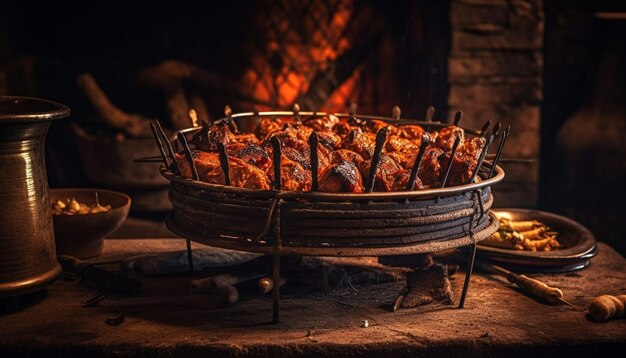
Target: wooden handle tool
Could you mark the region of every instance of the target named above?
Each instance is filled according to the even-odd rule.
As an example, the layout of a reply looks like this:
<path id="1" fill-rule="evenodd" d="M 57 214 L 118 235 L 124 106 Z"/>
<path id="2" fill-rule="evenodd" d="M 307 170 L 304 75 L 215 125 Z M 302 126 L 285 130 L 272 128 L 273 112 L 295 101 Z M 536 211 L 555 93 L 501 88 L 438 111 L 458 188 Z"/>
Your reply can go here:
<path id="1" fill-rule="evenodd" d="M 268 276 L 266 276 L 259 279 L 258 284 L 259 293 L 262 294 L 266 294 L 272 291 L 274 286 L 274 279 Z M 286 279 L 280 276 L 279 281 L 279 287 L 281 287 L 286 283 Z"/>
<path id="2" fill-rule="evenodd" d="M 86 280 L 90 281 L 100 289 L 110 292 L 132 295 L 139 293 L 142 287 L 142 282 L 138 279 L 114 272 L 110 272 L 80 260 L 74 257 L 66 255 L 59 255 L 57 258 L 64 271 L 76 273 Z"/>
<path id="3" fill-rule="evenodd" d="M 564 304 L 572 307 L 578 310 L 581 310 L 579 308 L 568 302 L 563 297 L 563 292 L 559 289 L 548 285 L 536 279 L 534 279 L 524 275 L 519 275 L 514 273 L 499 266 L 498 266 L 482 262 L 479 264 L 484 268 L 492 272 L 506 277 L 508 281 L 515 284 L 523 291 L 530 295 L 543 300 L 549 304 L 553 305 Z"/>
<path id="4" fill-rule="evenodd" d="M 608 295 L 603 295 L 595 298 L 588 306 L 588 318 L 597 322 L 603 322 L 614 319 L 625 317 L 626 309 L 626 295 L 620 295 L 616 296 Z"/>

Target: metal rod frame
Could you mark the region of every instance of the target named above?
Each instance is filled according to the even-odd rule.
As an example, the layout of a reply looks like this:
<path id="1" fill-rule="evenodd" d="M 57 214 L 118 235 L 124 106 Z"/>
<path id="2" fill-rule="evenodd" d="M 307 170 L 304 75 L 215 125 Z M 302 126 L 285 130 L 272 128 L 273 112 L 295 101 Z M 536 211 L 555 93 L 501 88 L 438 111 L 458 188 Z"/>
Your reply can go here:
<path id="1" fill-rule="evenodd" d="M 272 324 L 276 324 L 280 323 L 280 285 L 279 285 L 281 274 L 281 256 L 280 251 L 282 244 L 280 233 L 280 200 L 278 197 L 274 202 L 267 216 L 267 221 L 266 230 L 259 235 L 256 240 L 262 239 L 268 235 L 271 227 L 274 227 L 274 234 L 272 260 L 272 277 L 274 284 L 272 290 Z M 457 308 L 463 310 L 467 296 L 475 262 L 477 243 L 474 239 L 474 228 L 472 226 L 476 212 L 470 216 L 470 220 L 468 228 L 468 233 L 474 242 L 466 247 L 471 246 L 468 257 L 468 263 L 461 295 Z M 479 222 L 486 213 L 481 198 L 481 189 L 475 189 L 473 193 L 476 204 L 475 206 L 478 211 L 478 220 Z M 190 271 L 193 271 L 192 250 L 190 240 L 187 238 L 187 253 L 190 266 Z"/>

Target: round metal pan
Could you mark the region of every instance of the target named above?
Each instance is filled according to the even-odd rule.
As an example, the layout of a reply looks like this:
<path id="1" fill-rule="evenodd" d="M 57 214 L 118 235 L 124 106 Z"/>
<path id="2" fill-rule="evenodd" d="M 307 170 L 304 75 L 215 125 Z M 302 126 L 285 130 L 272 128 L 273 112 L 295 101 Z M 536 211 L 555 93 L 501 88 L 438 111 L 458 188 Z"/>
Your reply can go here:
<path id="1" fill-rule="evenodd" d="M 170 197 L 173 208 L 166 221 L 168 228 L 183 237 L 205 244 L 232 249 L 264 253 L 340 256 L 393 255 L 435 251 L 468 245 L 484 239 L 497 230 L 497 222 L 489 211 L 493 202 L 490 187 L 504 179 L 504 171 L 497 165 L 493 177 L 458 186 L 413 191 L 353 193 L 302 192 L 248 189 L 208 183 L 181 177 L 163 166 L 160 173 L 171 182 Z M 362 120 L 379 119 L 396 125 L 417 124 L 430 130 L 445 127 L 445 123 L 402 120 L 385 117 L 358 115 Z M 232 114 L 234 121 L 255 120 L 264 117 L 289 117 L 295 114 L 289 111 L 255 112 Z M 200 128 L 192 128 L 180 131 L 184 135 L 191 135 Z M 300 112 L 301 116 L 325 115 L 325 113 Z M 467 134 L 478 135 L 477 131 L 466 129 Z M 491 163 L 483 162 L 485 168 L 491 168 Z M 348 117 L 348 114 L 335 114 L 339 117 Z"/>

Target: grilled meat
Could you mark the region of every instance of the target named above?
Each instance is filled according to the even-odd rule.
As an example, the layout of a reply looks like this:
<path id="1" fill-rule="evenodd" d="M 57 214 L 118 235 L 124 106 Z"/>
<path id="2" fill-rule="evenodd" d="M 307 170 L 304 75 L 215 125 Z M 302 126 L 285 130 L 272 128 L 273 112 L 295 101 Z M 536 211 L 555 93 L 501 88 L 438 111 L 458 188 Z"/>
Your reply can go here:
<path id="1" fill-rule="evenodd" d="M 463 144 L 457 151 L 454 156 L 452 164 L 446 185 L 451 186 L 466 184 L 468 184 L 476 168 L 480 154 L 487 141 L 482 137 L 477 137 L 463 143 Z M 449 156 L 445 155 L 442 161 L 442 166 L 447 168 Z"/>
<path id="2" fill-rule="evenodd" d="M 194 158 L 194 163 L 200 179 L 201 181 L 205 177 L 207 173 L 220 166 L 219 155 L 215 152 L 206 152 L 197 150 L 193 152 Z M 184 154 L 178 153 L 175 155 L 178 166 L 180 173 L 183 177 L 192 178 L 192 169 L 189 163 Z"/>
<path id="3" fill-rule="evenodd" d="M 399 126 L 400 131 L 399 135 L 403 138 L 407 139 L 412 141 L 419 146 L 421 142 L 421 137 L 424 132 L 424 130 L 421 126 L 417 125 L 404 125 L 400 127 Z"/>
<path id="4" fill-rule="evenodd" d="M 273 178 L 273 167 L 271 138 L 277 137 L 281 144 L 281 182 L 283 190 L 310 191 L 312 181 L 309 136 L 315 131 L 318 138 L 318 169 L 319 187 L 320 191 L 360 193 L 364 191 L 364 184 L 367 180 L 375 147 L 377 131 L 387 127 L 388 135 L 376 174 L 374 191 L 403 191 L 407 189 L 408 181 L 420 147 L 424 129 L 418 125 L 405 125 L 395 126 L 381 120 L 341 119 L 331 114 L 302 119 L 302 123 L 295 123 L 291 117 L 262 119 L 254 133 L 232 133 L 226 124 L 203 124 L 203 128 L 193 138 L 191 142 L 196 148 L 194 162 L 201 180 L 211 183 L 223 184 L 225 180 L 217 151 L 219 143 L 224 143 L 229 158 L 231 182 L 233 186 L 245 188 L 270 189 Z M 486 141 L 482 136 L 465 141 L 463 128 L 452 125 L 432 133 L 413 190 L 441 185 L 443 168 L 452 160 L 451 170 L 446 185 L 459 185 L 468 183 L 476 168 L 477 162 Z M 178 161 L 182 176 L 191 177 L 191 168 L 182 154 L 177 154 Z M 460 144 L 453 158 L 449 158 L 456 138 L 461 138 Z"/>
<path id="5" fill-rule="evenodd" d="M 455 141 L 457 137 L 461 139 L 459 145 L 463 145 L 464 139 L 464 130 L 457 126 L 452 125 L 441 129 L 438 134 L 435 140 L 435 145 L 443 150 L 447 153 L 451 152 Z"/>
<path id="6" fill-rule="evenodd" d="M 209 125 L 204 122 L 201 130 L 193 136 L 191 143 L 199 150 L 207 152 L 214 152 L 218 150 L 218 143 L 222 143 L 225 145 L 237 140 L 236 136 L 231 132 L 227 124 L 223 123 Z"/>
<path id="7" fill-rule="evenodd" d="M 334 115 L 325 115 L 323 116 L 317 116 L 308 118 L 303 121 L 303 124 L 308 127 L 309 127 L 318 132 L 332 131 L 335 126 L 340 122 L 339 118 Z"/>
<path id="8" fill-rule="evenodd" d="M 422 160 L 422 163 L 418 173 L 418 177 L 422 180 L 423 184 L 431 187 L 436 185 L 440 181 L 441 171 L 441 164 L 439 158 L 444 155 L 444 151 L 442 149 L 435 147 L 429 147 L 426 151 Z"/>
<path id="9" fill-rule="evenodd" d="M 327 192 L 339 192 L 362 193 L 364 190 L 362 176 L 358 167 L 354 162 L 342 160 L 329 166 L 320 174 L 319 181 L 319 190 Z"/>
<path id="10" fill-rule="evenodd" d="M 355 152 L 365 159 L 370 159 L 374 152 L 375 146 L 375 135 L 369 135 L 359 128 L 351 130 L 342 142 L 341 149 L 347 149 Z"/>
<path id="11" fill-rule="evenodd" d="M 255 166 L 263 170 L 266 170 L 270 166 L 271 162 L 271 158 L 269 153 L 263 149 L 260 145 L 254 144 L 245 143 L 237 142 L 232 142 L 226 147 L 228 156 L 240 159 L 247 163 Z"/>
<path id="12" fill-rule="evenodd" d="M 243 188 L 258 189 L 266 190 L 270 188 L 270 181 L 264 171 L 238 158 L 229 158 L 229 163 L 231 186 Z M 212 152 L 207 152 L 195 151 L 194 163 L 198 172 L 199 180 L 209 183 L 216 184 L 225 184 L 225 177 L 219 159 L 219 154 Z M 177 159 L 182 176 L 188 177 L 192 177 L 192 170 L 183 154 L 177 154 Z"/>
<path id="13" fill-rule="evenodd" d="M 270 134 L 271 134 L 282 129 L 285 124 L 288 123 L 288 120 L 283 118 L 263 118 L 259 123 L 255 131 L 256 137 L 262 141 L 268 138 Z"/>
<path id="14" fill-rule="evenodd" d="M 271 148 L 271 144 L 270 139 L 275 137 L 279 139 L 282 147 L 283 148 L 289 147 L 297 150 L 304 151 L 308 146 L 307 142 L 308 138 L 300 135 L 298 130 L 292 126 L 286 126 L 282 129 L 269 134 L 267 138 L 263 142 L 263 147 L 267 149 L 267 148 Z"/>
<path id="15" fill-rule="evenodd" d="M 299 163 L 290 159 L 284 155 L 282 155 L 280 164 L 281 168 L 281 184 L 283 190 L 292 191 L 311 191 L 312 178 L 310 170 L 307 170 Z M 269 177 L 272 182 L 274 181 L 274 173 L 273 162 L 267 172 Z"/>
<path id="16" fill-rule="evenodd" d="M 400 132 L 399 128 L 388 123 L 380 120 L 368 120 L 365 125 L 365 129 L 370 132 L 376 133 L 381 129 L 387 127 L 388 129 L 388 134 L 391 135 L 398 135 Z"/>
<path id="17" fill-rule="evenodd" d="M 230 168 L 231 185 L 236 187 L 245 188 L 265 190 L 269 190 L 271 184 L 270 180 L 264 171 L 237 158 L 233 158 L 229 160 Z"/>
<path id="18" fill-rule="evenodd" d="M 401 185 L 398 181 L 403 180 L 401 176 L 406 173 L 410 174 L 390 156 L 383 153 L 381 153 L 380 161 L 376 173 L 376 178 L 374 188 L 375 191 L 393 191 L 398 190 Z M 370 172 L 371 161 L 363 161 L 360 166 L 361 171 L 366 178 Z M 404 182 L 405 188 L 408 181 L 408 176 Z"/>

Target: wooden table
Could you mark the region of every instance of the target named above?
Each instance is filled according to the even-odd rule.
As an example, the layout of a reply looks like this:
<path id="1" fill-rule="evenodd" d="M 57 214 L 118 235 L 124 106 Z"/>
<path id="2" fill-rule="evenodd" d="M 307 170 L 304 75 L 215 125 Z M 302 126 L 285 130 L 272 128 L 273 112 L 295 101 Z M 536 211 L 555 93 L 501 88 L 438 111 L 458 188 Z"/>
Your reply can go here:
<path id="1" fill-rule="evenodd" d="M 190 294 L 188 288 L 190 278 L 183 275 L 175 277 L 144 278 L 144 293 L 134 297 L 109 297 L 94 308 L 82 308 L 80 304 L 93 296 L 94 290 L 67 278 L 58 280 L 42 295 L 34 295 L 32 305 L 0 317 L 0 356 L 36 355 L 57 356 L 75 354 L 94 356 L 135 356 L 147 354 L 154 356 L 243 356 L 247 355 L 278 356 L 292 355 L 315 356 L 322 355 L 413 356 L 417 354 L 479 356 L 498 354 L 525 356 L 532 354 L 570 356 L 611 354 L 626 356 L 626 319 L 602 323 L 588 322 L 583 313 L 566 306 L 548 306 L 521 294 L 500 278 L 474 274 L 464 310 L 434 304 L 392 313 L 387 309 L 403 283 L 376 284 L 351 290 L 284 297 L 281 302 L 281 322 L 278 326 L 267 323 L 271 320 L 271 297 L 247 294 L 232 308 L 217 308 L 211 296 Z M 607 245 L 600 244 L 600 252 L 589 268 L 575 273 L 536 276 L 548 284 L 561 288 L 570 302 L 583 307 L 595 296 L 603 294 L 626 294 L 626 260 Z M 104 256 L 96 260 L 114 259 L 137 253 L 184 249 L 184 240 L 107 240 Z M 463 275 L 457 273 L 452 282 L 457 298 L 460 293 Z M 121 311 L 126 320 L 118 326 L 107 324 L 105 320 L 117 317 Z M 364 320 L 369 321 L 369 327 L 361 328 Z"/>

